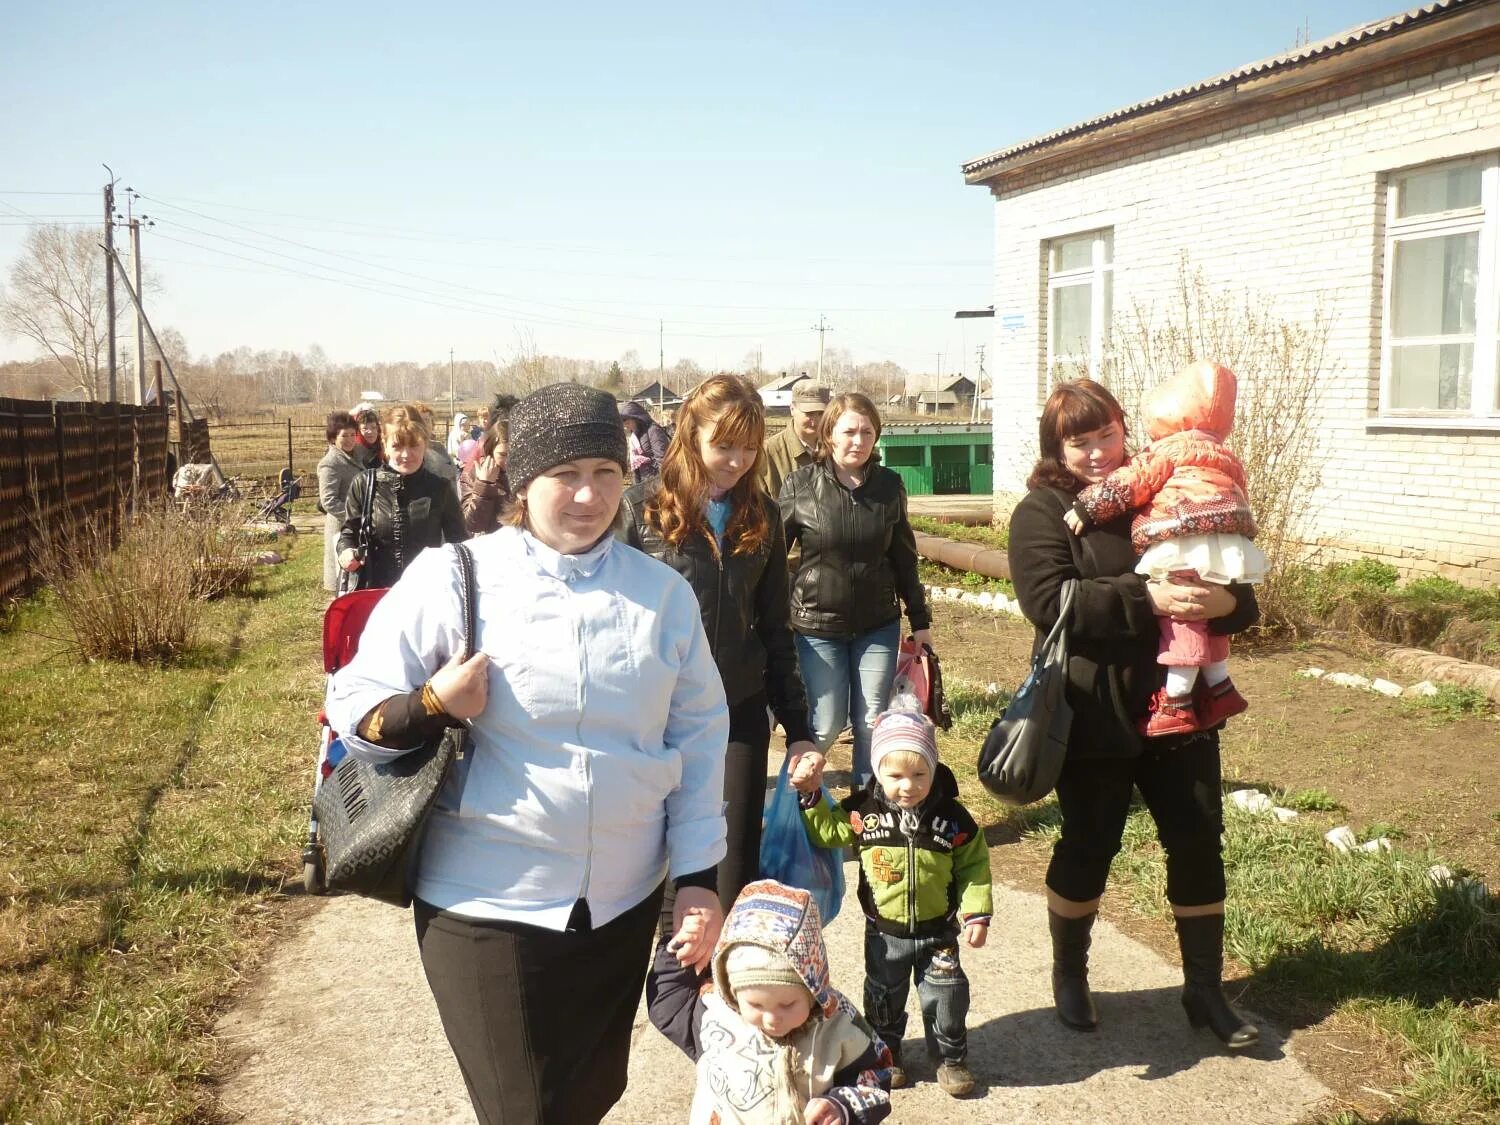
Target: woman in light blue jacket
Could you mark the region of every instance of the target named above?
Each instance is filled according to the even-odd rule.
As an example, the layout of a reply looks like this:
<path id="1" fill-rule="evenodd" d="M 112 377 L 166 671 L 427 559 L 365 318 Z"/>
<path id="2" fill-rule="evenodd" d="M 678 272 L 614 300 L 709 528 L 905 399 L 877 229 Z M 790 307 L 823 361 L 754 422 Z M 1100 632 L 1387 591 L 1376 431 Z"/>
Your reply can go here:
<path id="1" fill-rule="evenodd" d="M 427 550 L 414 561 L 371 616 L 355 658 L 330 686 L 326 713 L 355 754 L 374 760 L 398 756 L 453 722 L 472 721 L 474 751 L 454 768 L 429 822 L 415 883 L 415 921 L 423 965 L 480 1121 L 599 1122 L 624 1090 L 632 1021 L 640 998 L 665 881 L 676 886 L 675 949 L 683 962 L 706 966 L 721 924 L 714 868 L 726 852 L 722 796 L 728 716 L 723 689 L 689 584 L 665 564 L 616 544 L 611 534 L 628 467 L 625 437 L 612 396 L 573 384 L 558 384 L 528 395 L 512 412 L 509 468 L 517 499 L 510 525 L 471 542 L 477 578 L 477 652 L 461 663 L 460 575 L 451 549 Z"/>

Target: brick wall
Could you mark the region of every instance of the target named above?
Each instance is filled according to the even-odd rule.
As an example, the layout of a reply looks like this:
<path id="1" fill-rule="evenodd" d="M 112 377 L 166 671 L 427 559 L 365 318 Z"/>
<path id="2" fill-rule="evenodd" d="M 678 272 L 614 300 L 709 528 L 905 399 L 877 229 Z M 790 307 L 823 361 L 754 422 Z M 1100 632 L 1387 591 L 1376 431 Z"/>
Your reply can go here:
<path id="1" fill-rule="evenodd" d="M 1473 583 L 1500 584 L 1500 430 L 1459 432 L 1372 429 L 1378 396 L 1386 180 L 1368 154 L 1392 151 L 1389 167 L 1410 163 L 1410 153 L 1447 157 L 1500 149 L 1500 55 L 1439 63 L 1435 73 L 1407 69 L 1375 88 L 1304 97 L 1273 118 L 1219 121 L 1212 133 L 1196 129 L 1173 146 L 1121 152 L 1109 164 L 1088 166 L 1086 154 L 1045 174 L 1009 180 L 995 204 L 995 483 L 998 514 L 1008 511 L 1034 459 L 1046 350 L 1046 239 L 1106 226 L 1114 230 L 1114 306 L 1117 315 L 1137 304 L 1162 308 L 1177 292 L 1180 255 L 1185 252 L 1214 288 L 1247 289 L 1273 298 L 1283 319 L 1311 321 L 1319 302 L 1331 321 L 1331 379 L 1323 398 L 1320 432 L 1328 456 L 1313 512 L 1313 534 L 1342 550 L 1387 559 L 1409 573 L 1439 573 Z M 1002 325 L 1006 314 L 1022 314 L 1025 326 L 1008 332 Z"/>

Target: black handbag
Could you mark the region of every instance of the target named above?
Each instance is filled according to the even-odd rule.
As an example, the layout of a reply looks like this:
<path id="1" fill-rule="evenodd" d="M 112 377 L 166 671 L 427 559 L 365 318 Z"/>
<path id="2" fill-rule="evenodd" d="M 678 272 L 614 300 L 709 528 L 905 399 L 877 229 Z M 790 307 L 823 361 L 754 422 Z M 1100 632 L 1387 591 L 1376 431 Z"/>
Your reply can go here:
<path id="1" fill-rule="evenodd" d="M 1072 708 L 1066 699 L 1068 664 L 1067 630 L 1078 582 L 1072 578 L 1064 582 L 1060 591 L 1058 619 L 1034 657 L 1031 670 L 991 729 L 980 751 L 977 773 L 986 790 L 1008 804 L 1025 805 L 1042 799 L 1056 786 L 1066 754 L 1072 719 Z"/>
<path id="2" fill-rule="evenodd" d="M 431 742 L 385 763 L 368 763 L 348 753 L 318 787 L 313 804 L 325 857 L 325 879 L 328 890 L 348 892 L 406 907 L 412 902 L 411 884 L 428 817 L 452 765 L 470 749 L 468 725 L 449 728 Z M 462 575 L 461 592 L 465 660 L 474 650 L 476 637 L 474 560 L 466 544 L 455 544 L 455 550 Z"/>

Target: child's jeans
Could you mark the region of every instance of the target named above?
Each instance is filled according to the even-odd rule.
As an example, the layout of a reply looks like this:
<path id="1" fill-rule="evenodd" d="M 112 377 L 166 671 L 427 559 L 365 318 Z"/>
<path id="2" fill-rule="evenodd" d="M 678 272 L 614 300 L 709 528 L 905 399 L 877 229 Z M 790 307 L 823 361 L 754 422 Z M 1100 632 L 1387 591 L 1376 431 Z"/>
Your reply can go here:
<path id="1" fill-rule="evenodd" d="M 970 1002 L 969 981 L 960 964 L 957 934 L 910 938 L 893 936 L 879 931 L 866 919 L 864 1008 L 866 1019 L 893 1050 L 898 1049 L 907 1025 L 906 1005 L 911 981 L 915 978 L 929 1050 L 942 1062 L 961 1063 L 967 1058 L 966 1018 Z"/>

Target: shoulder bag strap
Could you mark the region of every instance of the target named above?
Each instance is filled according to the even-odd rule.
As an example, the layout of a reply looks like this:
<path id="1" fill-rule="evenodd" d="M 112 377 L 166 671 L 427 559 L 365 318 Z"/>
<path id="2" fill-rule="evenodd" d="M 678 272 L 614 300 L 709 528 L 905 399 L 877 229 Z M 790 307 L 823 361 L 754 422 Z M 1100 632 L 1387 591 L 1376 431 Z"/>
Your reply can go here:
<path id="1" fill-rule="evenodd" d="M 476 583 L 473 557 L 466 544 L 460 543 L 454 545 L 461 574 L 460 596 L 463 631 L 463 659 L 467 660 L 475 652 L 477 633 L 476 606 Z"/>
<path id="2" fill-rule="evenodd" d="M 1053 659 L 1052 653 L 1060 653 L 1060 659 L 1066 659 L 1067 647 L 1067 630 L 1077 589 L 1079 583 L 1077 579 L 1066 579 L 1060 588 L 1058 617 L 1037 654 L 1037 660 L 1043 662 Z"/>
<path id="3" fill-rule="evenodd" d="M 363 474 L 366 486 L 361 508 L 361 514 L 358 532 L 358 546 L 367 552 L 372 533 L 373 511 L 377 472 L 373 469 L 366 469 Z"/>

